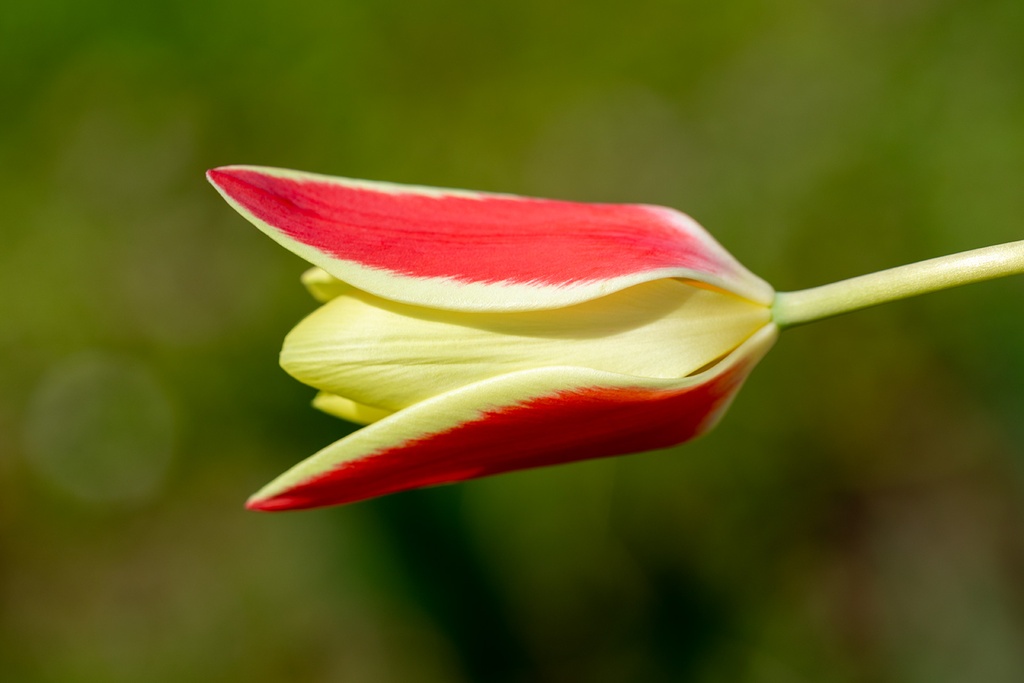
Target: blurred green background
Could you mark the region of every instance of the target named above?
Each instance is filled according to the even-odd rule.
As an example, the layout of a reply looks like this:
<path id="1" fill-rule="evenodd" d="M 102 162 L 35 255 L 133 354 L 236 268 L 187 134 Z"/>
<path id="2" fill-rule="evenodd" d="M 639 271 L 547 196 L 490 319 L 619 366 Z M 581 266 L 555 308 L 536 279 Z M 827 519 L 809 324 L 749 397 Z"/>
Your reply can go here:
<path id="1" fill-rule="evenodd" d="M 630 2 L 319 0 L 312 2 L 41 0 L 6 5 L 0 25 L 0 679 L 21 682 L 238 681 L 571 682 L 1021 681 L 1024 666 L 1024 277 L 977 285 L 785 332 L 714 434 L 676 450 L 496 477 L 321 511 L 273 515 L 244 512 L 242 502 L 263 483 L 351 428 L 308 407 L 312 394 L 275 365 L 282 336 L 314 306 L 297 281 L 305 265 L 243 222 L 204 181 L 206 168 L 235 163 L 273 165 L 348 176 L 586 200 L 652 202 L 691 213 L 746 265 L 781 289 L 793 289 L 1024 236 L 1024 4 L 1017 0 L 891 0 Z"/>

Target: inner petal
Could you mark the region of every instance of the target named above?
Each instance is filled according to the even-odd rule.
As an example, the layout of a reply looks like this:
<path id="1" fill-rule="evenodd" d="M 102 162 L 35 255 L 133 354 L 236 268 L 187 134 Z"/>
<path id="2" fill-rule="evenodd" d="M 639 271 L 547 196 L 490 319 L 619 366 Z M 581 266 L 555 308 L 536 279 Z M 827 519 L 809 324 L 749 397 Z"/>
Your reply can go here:
<path id="1" fill-rule="evenodd" d="M 677 280 L 657 280 L 566 308 L 526 312 L 472 313 L 437 310 L 395 303 L 352 288 L 338 295 L 302 321 L 285 339 L 280 364 L 294 377 L 321 390 L 386 410 L 395 410 L 473 382 L 519 370 L 553 366 L 575 366 L 652 378 L 685 377 L 728 353 L 771 319 L 767 308 L 730 294 Z"/>
<path id="2" fill-rule="evenodd" d="M 356 402 L 348 398 L 324 392 L 320 392 L 314 399 L 312 403 L 314 407 L 326 413 L 358 424 L 367 425 L 380 420 L 390 415 L 394 412 Z"/>

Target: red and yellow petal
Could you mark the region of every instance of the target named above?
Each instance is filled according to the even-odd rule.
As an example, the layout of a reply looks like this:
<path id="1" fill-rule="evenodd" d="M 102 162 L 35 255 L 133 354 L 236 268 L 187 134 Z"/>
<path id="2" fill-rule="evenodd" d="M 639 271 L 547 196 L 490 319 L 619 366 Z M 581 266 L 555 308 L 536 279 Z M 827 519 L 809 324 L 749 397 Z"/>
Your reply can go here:
<path id="1" fill-rule="evenodd" d="M 413 405 L 339 440 L 278 477 L 251 498 L 247 507 L 259 510 L 298 509 L 348 503 L 413 488 L 448 483 L 521 469 L 663 448 L 682 443 L 710 429 L 725 410 L 749 373 L 775 340 L 778 328 L 769 323 L 709 370 L 681 379 L 648 379 L 581 368 L 561 367 L 522 371 L 478 382 Z"/>
<path id="2" fill-rule="evenodd" d="M 230 166 L 208 171 L 209 180 L 235 209 L 279 243 L 344 282 L 387 299 L 424 306 L 465 311 L 505 311 L 555 308 L 597 298 L 639 283 L 664 278 L 695 279 L 760 304 L 771 304 L 773 288 L 742 266 L 691 218 L 674 210 L 658 206 L 590 204 L 362 181 L 264 167 Z"/>

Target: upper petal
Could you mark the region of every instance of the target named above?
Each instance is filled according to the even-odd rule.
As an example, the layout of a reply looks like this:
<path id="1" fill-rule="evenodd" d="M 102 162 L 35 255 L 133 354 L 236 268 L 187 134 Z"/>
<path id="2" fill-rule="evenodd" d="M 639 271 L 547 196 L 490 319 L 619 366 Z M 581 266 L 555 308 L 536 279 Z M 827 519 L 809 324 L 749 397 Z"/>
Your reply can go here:
<path id="1" fill-rule="evenodd" d="M 669 277 L 696 279 L 761 304 L 770 304 L 773 294 L 771 287 L 740 264 L 691 218 L 674 210 L 658 206 L 590 204 L 362 181 L 263 167 L 231 166 L 208 171 L 208 179 L 234 208 L 279 243 L 334 276 L 364 290 L 395 301 L 454 310 L 524 310 L 554 308 L 596 298 L 640 282 Z"/>
<path id="2" fill-rule="evenodd" d="M 681 379 L 644 379 L 587 369 L 559 367 L 523 371 L 479 382 L 419 403 L 352 433 L 290 469 L 253 496 L 247 505 L 252 509 L 269 510 L 297 509 L 352 502 L 412 488 L 451 482 L 520 469 L 662 448 L 681 443 L 708 430 L 720 417 L 752 368 L 774 342 L 778 328 L 769 323 L 723 360 L 703 373 Z"/>

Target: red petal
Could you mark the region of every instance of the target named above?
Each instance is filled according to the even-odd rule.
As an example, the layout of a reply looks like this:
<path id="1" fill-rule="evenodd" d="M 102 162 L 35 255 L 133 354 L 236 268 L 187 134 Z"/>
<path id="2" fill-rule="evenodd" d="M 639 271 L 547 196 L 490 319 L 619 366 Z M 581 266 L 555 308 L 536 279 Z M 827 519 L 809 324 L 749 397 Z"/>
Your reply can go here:
<path id="1" fill-rule="evenodd" d="M 587 204 L 376 183 L 255 167 L 225 167 L 208 172 L 211 182 L 249 219 L 287 246 L 343 280 L 388 298 L 437 305 L 437 301 L 417 301 L 414 291 L 402 297 L 361 284 L 358 273 L 346 272 L 346 264 L 408 278 L 440 279 L 451 284 L 497 284 L 557 288 L 627 278 L 613 290 L 655 277 L 690 277 L 707 281 L 762 303 L 770 303 L 771 289 L 739 264 L 692 219 L 669 208 L 640 205 Z M 609 293 L 596 289 L 585 299 Z"/>
<path id="2" fill-rule="evenodd" d="M 592 387 L 559 392 L 482 413 L 478 419 L 347 461 L 271 496 L 251 499 L 249 509 L 272 511 L 307 508 L 348 503 L 418 487 L 447 483 L 523 469 L 664 448 L 682 443 L 712 428 L 774 337 L 774 328 L 765 329 L 751 347 L 757 350 L 720 371 L 708 371 L 709 380 L 670 390 L 645 387 Z"/>

